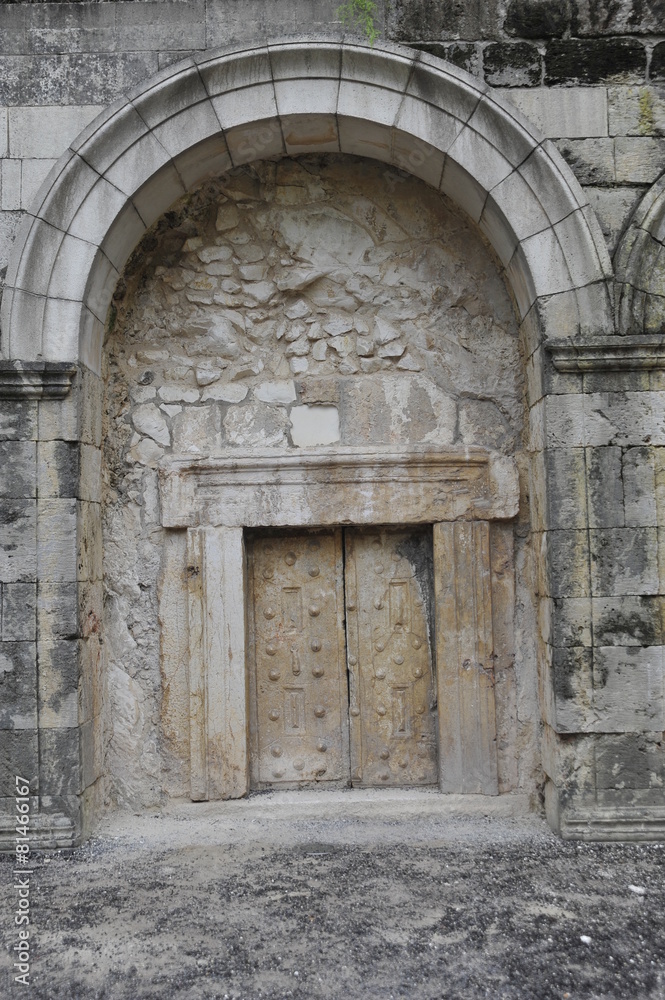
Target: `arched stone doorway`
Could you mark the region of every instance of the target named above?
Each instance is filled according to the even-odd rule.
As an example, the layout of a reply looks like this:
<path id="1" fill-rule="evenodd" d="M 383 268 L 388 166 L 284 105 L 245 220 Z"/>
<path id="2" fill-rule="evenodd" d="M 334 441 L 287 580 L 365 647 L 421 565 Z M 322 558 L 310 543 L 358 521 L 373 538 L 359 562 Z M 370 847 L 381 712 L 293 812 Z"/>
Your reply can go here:
<path id="1" fill-rule="evenodd" d="M 122 797 L 136 805 L 136 756 L 143 753 L 141 802 L 149 802 L 153 783 L 145 774 L 168 772 L 170 792 L 201 798 L 234 797 L 248 791 L 248 732 L 269 757 L 253 767 L 254 784 L 437 784 L 448 792 L 533 792 L 538 720 L 535 650 L 523 650 L 514 668 L 514 631 L 536 632 L 533 587 L 520 578 L 515 616 L 514 563 L 526 563 L 528 542 L 515 537 L 523 431 L 523 376 L 516 320 L 508 292 L 482 239 L 459 211 L 424 183 L 373 161 L 336 154 L 311 155 L 238 167 L 176 204 L 139 245 L 116 291 L 104 354 L 106 670 L 110 679 L 111 754 L 106 757 Z M 318 550 L 320 565 L 309 564 L 308 550 Z"/>
<path id="2" fill-rule="evenodd" d="M 77 837 L 83 813 L 93 813 L 101 772 L 99 634 L 101 619 L 100 476 L 102 343 L 111 297 L 127 259 L 148 228 L 175 202 L 208 178 L 257 160 L 315 152 L 345 153 L 380 160 L 421 179 L 448 197 L 476 223 L 495 251 L 516 305 L 527 377 L 528 443 L 535 559 L 543 594 L 549 594 L 547 565 L 540 555 L 548 546 L 543 422 L 542 347 L 544 336 L 579 337 L 613 330 L 607 282 L 611 269 L 598 227 L 577 183 L 554 150 L 513 110 L 467 75 L 425 55 L 390 46 L 300 40 L 235 53 L 224 52 L 172 68 L 97 119 L 75 142 L 44 186 L 15 250 L 3 299 L 2 348 L 6 358 L 33 365 L 31 379 L 43 364 L 59 363 L 60 383 L 78 366 L 75 389 L 52 417 L 59 424 L 57 438 L 79 443 L 81 476 L 74 499 L 37 505 L 37 538 L 58 537 L 58 570 L 42 558 L 44 584 L 65 583 L 80 612 L 77 643 L 79 713 L 48 726 L 51 743 L 62 748 L 62 767 L 75 766 L 72 783 L 43 804 L 46 826 L 50 810 Z M 548 625 L 539 640 L 546 679 Z M 45 637 L 50 608 L 43 606 Z M 544 711 L 550 697 L 545 679 Z"/>

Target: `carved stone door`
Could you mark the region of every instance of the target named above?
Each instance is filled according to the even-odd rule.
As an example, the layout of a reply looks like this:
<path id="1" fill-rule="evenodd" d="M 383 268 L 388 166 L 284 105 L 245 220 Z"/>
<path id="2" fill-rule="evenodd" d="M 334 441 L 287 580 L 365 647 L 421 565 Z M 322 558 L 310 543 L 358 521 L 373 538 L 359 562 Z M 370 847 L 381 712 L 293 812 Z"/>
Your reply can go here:
<path id="1" fill-rule="evenodd" d="M 345 662 L 342 556 L 342 532 L 256 537 L 248 547 L 251 651 L 250 684 L 250 768 L 251 786 L 290 785 L 322 781 L 347 784 L 349 768 L 348 724 L 348 691 Z"/>
<path id="2" fill-rule="evenodd" d="M 315 782 L 362 785 L 420 785 L 437 783 L 436 700 L 432 663 L 433 603 L 431 529 L 373 529 L 324 532 L 255 537 L 248 541 L 250 608 L 250 764 L 252 788 L 300 786 Z"/>
<path id="3" fill-rule="evenodd" d="M 346 595 L 351 731 L 351 772 L 353 785 L 435 785 L 438 779 L 436 701 L 432 659 L 433 612 L 433 574 L 431 533 L 428 529 L 378 530 L 346 532 Z"/>

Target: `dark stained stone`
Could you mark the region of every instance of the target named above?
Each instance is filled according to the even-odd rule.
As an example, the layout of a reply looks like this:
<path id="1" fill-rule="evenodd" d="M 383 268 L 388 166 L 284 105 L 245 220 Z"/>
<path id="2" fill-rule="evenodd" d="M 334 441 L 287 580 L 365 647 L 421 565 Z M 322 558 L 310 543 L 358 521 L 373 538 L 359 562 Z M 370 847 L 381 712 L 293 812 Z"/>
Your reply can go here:
<path id="1" fill-rule="evenodd" d="M 569 4 L 550 0 L 511 0 L 507 8 L 506 18 L 504 22 L 504 29 L 508 34 L 524 38 L 559 38 L 563 36 L 570 23 L 571 14 Z"/>
<path id="2" fill-rule="evenodd" d="M 548 44 L 545 59 L 545 83 L 552 85 L 575 82 L 585 84 L 593 84 L 611 81 L 644 80 L 646 73 L 646 51 L 641 42 L 631 38 L 586 39 L 573 39 L 552 41 Z"/>
<path id="3" fill-rule="evenodd" d="M 526 42 L 497 42 L 489 45 L 484 51 L 484 72 L 486 81 L 495 86 L 535 86 L 541 82 L 542 72 L 542 58 L 537 48 L 533 45 Z"/>

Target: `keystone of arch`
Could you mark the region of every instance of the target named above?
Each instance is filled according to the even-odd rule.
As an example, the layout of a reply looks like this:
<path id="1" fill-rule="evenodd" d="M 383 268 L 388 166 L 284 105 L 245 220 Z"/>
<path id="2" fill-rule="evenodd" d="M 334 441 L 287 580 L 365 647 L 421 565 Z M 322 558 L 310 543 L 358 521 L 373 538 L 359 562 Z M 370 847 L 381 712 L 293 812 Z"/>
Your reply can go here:
<path id="1" fill-rule="evenodd" d="M 536 306 L 548 332 L 561 337 L 613 331 L 608 289 L 611 265 L 600 229 L 579 185 L 557 151 L 511 106 L 471 76 L 431 56 L 387 43 L 374 45 L 316 37 L 282 41 L 234 51 L 224 50 L 179 63 L 132 91 L 101 114 L 69 147 L 42 186 L 19 232 L 10 263 L 2 306 L 2 355 L 8 359 L 78 361 L 99 373 L 105 320 L 116 283 L 128 257 L 148 228 L 178 199 L 206 179 L 258 159 L 311 152 L 339 152 L 373 158 L 417 176 L 450 197 L 483 230 L 503 266 L 522 319 Z"/>

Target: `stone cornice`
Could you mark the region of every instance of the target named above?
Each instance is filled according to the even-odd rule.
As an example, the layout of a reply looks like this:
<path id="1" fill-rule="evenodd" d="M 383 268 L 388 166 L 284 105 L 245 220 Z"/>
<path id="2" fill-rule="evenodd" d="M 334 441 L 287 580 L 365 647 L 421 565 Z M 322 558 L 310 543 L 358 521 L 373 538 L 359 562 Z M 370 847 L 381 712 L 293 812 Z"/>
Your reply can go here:
<path id="1" fill-rule="evenodd" d="M 66 362 L 25 362 L 0 360 L 0 399 L 65 398 L 69 393 L 73 378 L 77 370 L 76 365 Z"/>
<path id="2" fill-rule="evenodd" d="M 617 371 L 622 372 L 665 368 L 665 336 L 658 335 L 618 336 L 598 338 L 587 342 L 563 341 L 546 341 L 545 347 L 551 355 L 553 364 L 558 372 L 583 373 L 597 371 Z"/>

